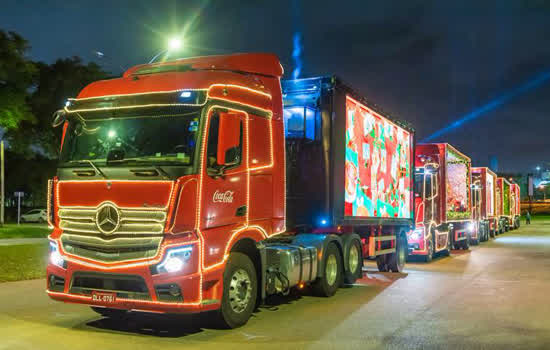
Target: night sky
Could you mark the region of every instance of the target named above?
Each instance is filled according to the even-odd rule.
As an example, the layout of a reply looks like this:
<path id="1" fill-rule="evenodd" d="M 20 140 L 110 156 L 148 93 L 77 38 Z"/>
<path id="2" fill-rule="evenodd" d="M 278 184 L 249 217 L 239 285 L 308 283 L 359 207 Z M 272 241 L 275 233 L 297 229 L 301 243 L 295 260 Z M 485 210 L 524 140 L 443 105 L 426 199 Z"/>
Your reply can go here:
<path id="1" fill-rule="evenodd" d="M 259 0 L 235 1 L 49 1 L 3 0 L 0 13 L 0 29 L 16 31 L 31 42 L 31 59 L 51 62 L 60 57 L 76 56 L 95 61 L 117 76 L 124 68 L 147 61 L 165 46 L 168 37 L 175 33 L 184 33 L 186 45 L 185 56 L 255 51 L 274 52 L 280 57 L 289 78 L 294 68 L 292 57 L 294 33 L 301 33 L 303 70 L 302 77 L 334 73 L 392 114 L 414 125 L 421 140 L 464 115 L 550 70 L 550 0 L 488 1 L 398 1 L 263 1 Z M 500 171 L 528 171 L 549 158 L 550 140 L 549 136 L 550 80 L 436 139 L 454 145 L 473 159 L 474 165 L 487 166 L 491 155 L 497 157 Z M 93 56 L 94 49 L 105 54 L 103 60 Z"/>

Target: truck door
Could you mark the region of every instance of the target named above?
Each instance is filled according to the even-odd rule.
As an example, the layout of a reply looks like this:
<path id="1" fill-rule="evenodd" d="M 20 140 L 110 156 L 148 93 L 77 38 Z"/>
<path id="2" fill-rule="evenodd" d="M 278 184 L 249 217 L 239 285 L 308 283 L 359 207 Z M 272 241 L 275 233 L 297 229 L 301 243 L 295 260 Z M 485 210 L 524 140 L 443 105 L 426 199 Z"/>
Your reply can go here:
<path id="1" fill-rule="evenodd" d="M 205 230 L 218 229 L 229 234 L 237 228 L 245 225 L 247 220 L 248 176 L 248 161 L 245 155 L 247 154 L 245 113 L 213 109 L 208 116 L 209 122 L 207 127 L 206 150 L 203 156 L 203 164 L 201 200 L 201 211 L 200 216 L 201 228 Z M 213 233 L 204 232 L 207 236 Z"/>

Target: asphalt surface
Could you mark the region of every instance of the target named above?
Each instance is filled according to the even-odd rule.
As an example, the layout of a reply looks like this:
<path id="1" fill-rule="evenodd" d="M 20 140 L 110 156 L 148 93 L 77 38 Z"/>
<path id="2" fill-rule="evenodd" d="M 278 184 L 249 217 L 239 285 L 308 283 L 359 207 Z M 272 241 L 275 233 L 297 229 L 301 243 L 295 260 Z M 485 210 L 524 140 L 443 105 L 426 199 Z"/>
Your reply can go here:
<path id="1" fill-rule="evenodd" d="M 169 317 L 137 316 L 118 321 L 102 318 L 85 306 L 58 303 L 49 300 L 44 291 L 45 280 L 0 283 L 0 349 L 157 349 L 181 349 L 199 347 L 203 349 L 349 349 L 550 349 L 550 222 L 540 222 L 500 236 L 495 240 L 472 248 L 470 252 L 457 251 L 450 257 L 438 258 L 429 264 L 409 263 L 404 274 L 377 273 L 372 263 L 367 264 L 364 278 L 353 287 L 341 289 L 333 298 L 318 298 L 310 296 L 294 296 L 272 299 L 270 307 L 262 307 L 244 327 L 234 330 L 212 329 L 206 317 Z"/>

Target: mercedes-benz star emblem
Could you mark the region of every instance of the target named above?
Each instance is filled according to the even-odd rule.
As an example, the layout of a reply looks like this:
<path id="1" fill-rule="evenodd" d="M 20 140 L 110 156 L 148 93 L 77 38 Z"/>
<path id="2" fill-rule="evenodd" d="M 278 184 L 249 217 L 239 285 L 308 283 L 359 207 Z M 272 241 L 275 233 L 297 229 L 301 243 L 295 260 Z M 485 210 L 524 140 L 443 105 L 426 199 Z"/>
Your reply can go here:
<path id="1" fill-rule="evenodd" d="M 106 234 L 110 234 L 117 230 L 119 226 L 120 222 L 120 217 L 118 209 L 114 205 L 110 203 L 105 203 L 98 208 L 96 214 L 96 224 L 98 228 L 102 233 Z"/>

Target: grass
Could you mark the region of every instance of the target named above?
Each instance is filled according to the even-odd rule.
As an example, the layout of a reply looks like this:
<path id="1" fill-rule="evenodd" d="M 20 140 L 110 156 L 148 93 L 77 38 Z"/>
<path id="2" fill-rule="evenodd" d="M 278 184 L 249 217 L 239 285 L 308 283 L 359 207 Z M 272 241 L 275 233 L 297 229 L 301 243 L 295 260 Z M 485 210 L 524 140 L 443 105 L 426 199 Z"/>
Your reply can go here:
<path id="1" fill-rule="evenodd" d="M 46 225 L 34 224 L 23 224 L 19 225 L 15 224 L 4 224 L 4 226 L 0 227 L 0 239 L 7 238 L 46 238 L 51 231 Z"/>
<path id="2" fill-rule="evenodd" d="M 48 243 L 42 244 L 20 245 L 0 246 L 0 282 L 14 281 L 31 279 L 44 278 L 46 273 L 46 269 L 48 252 Z"/>

